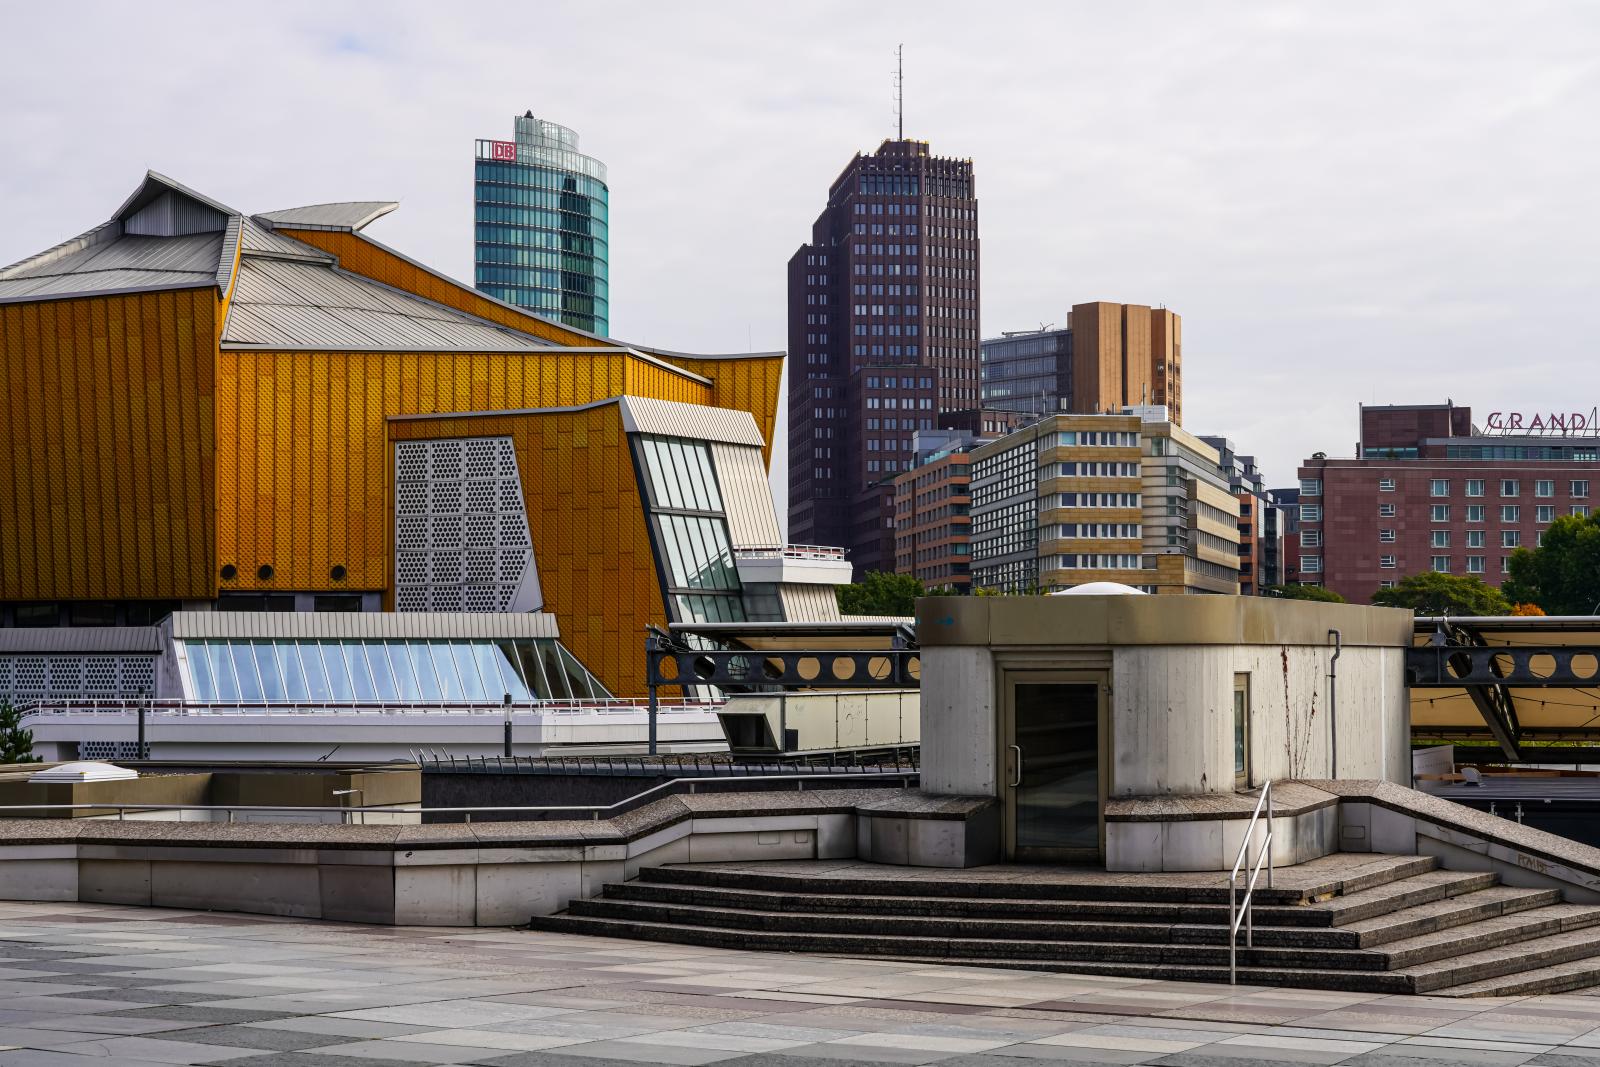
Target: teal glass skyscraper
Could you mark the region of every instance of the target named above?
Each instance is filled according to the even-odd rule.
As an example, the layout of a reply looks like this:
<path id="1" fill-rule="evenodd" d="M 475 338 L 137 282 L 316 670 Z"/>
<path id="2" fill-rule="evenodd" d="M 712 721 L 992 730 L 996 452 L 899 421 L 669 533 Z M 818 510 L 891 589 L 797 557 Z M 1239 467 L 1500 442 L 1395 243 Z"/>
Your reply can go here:
<path id="1" fill-rule="evenodd" d="M 609 332 L 608 261 L 609 257 L 607 172 L 604 163 L 579 152 L 576 131 L 538 118 L 529 111 L 515 119 L 514 141 L 477 140 L 475 166 L 475 287 L 483 293 L 578 329 L 606 337 Z"/>

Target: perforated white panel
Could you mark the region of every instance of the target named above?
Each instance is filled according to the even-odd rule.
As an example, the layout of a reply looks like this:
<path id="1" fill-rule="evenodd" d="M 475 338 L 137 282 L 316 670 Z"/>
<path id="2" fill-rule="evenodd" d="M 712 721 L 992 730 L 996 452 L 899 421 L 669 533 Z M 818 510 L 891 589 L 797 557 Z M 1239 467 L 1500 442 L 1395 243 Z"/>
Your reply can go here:
<path id="1" fill-rule="evenodd" d="M 0 698 L 19 702 L 40 699 L 115 699 L 154 695 L 155 657 L 126 655 L 29 655 L 25 656 L 0 656 Z"/>
<path id="2" fill-rule="evenodd" d="M 395 449 L 396 608 L 402 611 L 525 612 L 542 607 L 515 450 L 510 437 L 396 442 Z"/>

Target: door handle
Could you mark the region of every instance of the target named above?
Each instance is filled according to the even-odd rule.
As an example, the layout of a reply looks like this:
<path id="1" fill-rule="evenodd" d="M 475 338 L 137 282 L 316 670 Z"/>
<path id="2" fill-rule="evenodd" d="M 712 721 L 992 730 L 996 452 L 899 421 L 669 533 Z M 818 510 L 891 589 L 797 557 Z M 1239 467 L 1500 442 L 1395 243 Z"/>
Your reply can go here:
<path id="1" fill-rule="evenodd" d="M 1019 787 L 1021 782 L 1023 759 L 1022 751 L 1019 745 L 1012 744 L 1008 746 L 1015 755 L 1015 760 L 1013 777 L 1009 785 L 1013 788 Z"/>

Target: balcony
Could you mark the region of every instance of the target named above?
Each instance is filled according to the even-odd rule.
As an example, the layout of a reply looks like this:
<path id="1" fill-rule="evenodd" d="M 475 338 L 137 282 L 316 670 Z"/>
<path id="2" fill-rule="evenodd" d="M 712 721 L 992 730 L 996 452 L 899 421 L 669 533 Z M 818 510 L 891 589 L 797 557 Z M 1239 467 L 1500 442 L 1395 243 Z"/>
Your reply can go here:
<path id="1" fill-rule="evenodd" d="M 742 547 L 734 550 L 736 568 L 742 585 L 792 583 L 836 585 L 849 583 L 852 571 L 843 548 L 807 545 Z"/>

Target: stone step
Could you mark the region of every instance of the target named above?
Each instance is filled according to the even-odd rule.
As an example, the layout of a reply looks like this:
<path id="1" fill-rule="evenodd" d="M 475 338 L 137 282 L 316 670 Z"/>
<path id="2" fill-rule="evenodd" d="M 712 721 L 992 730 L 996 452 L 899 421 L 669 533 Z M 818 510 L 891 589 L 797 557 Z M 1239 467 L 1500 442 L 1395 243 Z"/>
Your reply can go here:
<path id="1" fill-rule="evenodd" d="M 1569 962 L 1446 987 L 1435 991 L 1435 995 L 1459 997 L 1500 997 L 1554 994 L 1600 985 L 1600 956 L 1580 958 Z"/>
<path id="2" fill-rule="evenodd" d="M 1081 975 L 1100 975 L 1172 981 L 1227 982 L 1229 975 L 1225 956 L 1220 964 L 1175 963 L 1158 956 L 1152 959 L 1135 961 L 1099 960 L 1058 961 L 1001 956 L 987 957 L 955 957 L 935 951 L 876 953 L 826 951 L 827 955 L 843 958 L 885 959 L 941 965 L 981 962 L 982 966 Z M 532 929 L 624 939 L 768 951 L 793 951 L 799 948 L 788 935 L 637 921 L 620 921 L 564 915 L 534 917 Z M 1247 984 L 1331 989 L 1378 993 L 1411 993 L 1410 980 L 1393 972 L 1373 970 L 1322 970 L 1300 967 L 1245 966 L 1238 968 L 1238 981 Z M 937 949 L 938 942 L 921 946 L 926 950 Z"/>
<path id="3" fill-rule="evenodd" d="M 1497 946 L 1391 972 L 1406 977 L 1412 984 L 1411 992 L 1472 996 L 1494 995 L 1487 991 L 1489 980 L 1523 975 L 1531 982 L 1539 980 L 1536 972 L 1560 967 L 1600 956 L 1600 939 L 1591 928 L 1583 927 L 1535 939 Z M 1514 980 L 1502 983 L 1502 987 L 1517 984 Z M 1485 991 L 1463 992 L 1474 987 Z"/>
<path id="4" fill-rule="evenodd" d="M 1241 960 L 1237 980 L 1243 984 L 1316 988 L 1362 992 L 1472 996 L 1515 995 L 1526 992 L 1554 992 L 1587 987 L 1600 982 L 1600 941 L 1588 930 L 1573 930 L 1401 970 L 1353 970 L 1255 964 Z M 625 939 L 761 950 L 795 950 L 788 935 L 636 921 L 625 922 L 565 915 L 536 917 L 532 928 Z M 1055 961 L 999 955 L 981 958 L 982 966 L 1062 973 L 1135 977 L 1172 981 L 1227 982 L 1228 974 L 1225 958 L 1219 963 L 1189 963 L 1160 958 L 1149 960 L 1085 960 Z M 975 957 L 949 955 L 936 949 L 939 942 L 904 938 L 906 952 L 826 952 L 839 957 L 885 959 L 933 964 L 972 963 Z"/>
<path id="5" fill-rule="evenodd" d="M 778 912 L 938 917 L 953 919 L 1019 919 L 1087 922 L 1101 920 L 1113 925 L 1155 923 L 1224 928 L 1228 921 L 1228 905 L 1150 901 L 880 896 L 796 892 L 637 881 L 607 884 L 602 891 L 607 899 Z M 1496 895 L 1460 905 L 1460 922 L 1553 902 L 1559 897 L 1554 892 L 1497 888 L 1493 873 L 1434 871 L 1313 904 L 1255 906 L 1257 928 L 1351 927 L 1352 933 L 1322 937 L 1308 936 L 1307 942 L 1330 947 L 1364 947 L 1449 926 L 1447 905 L 1440 904 L 1440 912 L 1416 912 L 1387 926 L 1382 917 L 1496 888 Z"/>
<path id="6" fill-rule="evenodd" d="M 1301 932 L 1303 943 L 1336 944 L 1342 947 L 1371 948 L 1493 919 L 1560 904 L 1560 891 L 1492 885 L 1479 883 L 1482 887 L 1336 926 L 1329 931 L 1311 930 Z M 1492 883 L 1494 874 L 1477 876 Z M 1336 940 L 1322 941 L 1317 939 L 1332 934 Z"/>
<path id="7" fill-rule="evenodd" d="M 732 864 L 647 867 L 639 875 L 647 883 L 860 896 L 954 897 L 973 899 L 1095 900 L 1180 903 L 1227 903 L 1229 891 L 1225 874 L 1181 875 L 1140 875 L 1060 868 L 1009 868 L 1005 876 L 986 879 L 976 875 L 916 868 L 894 870 L 877 866 L 841 864 L 833 873 L 812 863 L 799 870 L 781 870 L 784 865 Z M 1438 863 L 1431 857 L 1373 854 L 1352 866 L 1347 855 L 1340 864 L 1312 862 L 1284 870 L 1286 883 L 1271 889 L 1258 885 L 1255 899 L 1262 904 L 1303 904 L 1341 894 L 1350 894 L 1433 871 Z"/>
<path id="8" fill-rule="evenodd" d="M 1005 955 L 1051 961 L 1106 960 L 1155 960 L 1212 965 L 1227 960 L 1227 931 L 1223 926 L 988 919 L 951 920 L 935 917 L 778 912 L 602 899 L 572 901 L 568 914 L 623 923 L 642 922 L 788 936 L 794 949 L 858 954 L 921 953 L 977 958 Z M 1253 948 L 1241 936 L 1238 951 L 1241 961 L 1260 966 L 1292 966 L 1340 970 L 1393 970 L 1600 923 L 1600 908 L 1560 904 L 1482 919 L 1465 927 L 1421 934 L 1375 949 L 1307 942 L 1304 930 L 1256 928 Z M 1339 931 L 1315 931 L 1322 936 L 1336 936 Z M 923 949 L 922 945 L 943 943 L 943 948 Z"/>

